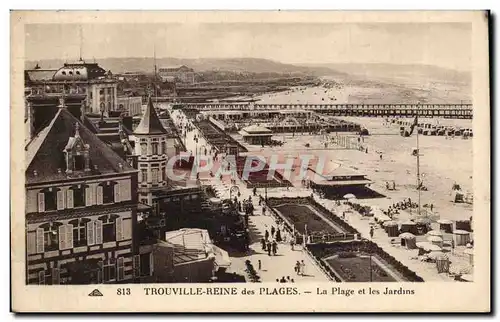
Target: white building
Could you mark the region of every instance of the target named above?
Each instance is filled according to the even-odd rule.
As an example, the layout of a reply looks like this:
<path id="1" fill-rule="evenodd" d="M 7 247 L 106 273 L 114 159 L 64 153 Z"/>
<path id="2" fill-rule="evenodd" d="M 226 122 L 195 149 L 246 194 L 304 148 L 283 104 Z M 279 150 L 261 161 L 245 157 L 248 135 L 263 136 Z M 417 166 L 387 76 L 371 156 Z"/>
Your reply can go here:
<path id="1" fill-rule="evenodd" d="M 120 111 L 124 111 L 127 115 L 132 116 L 138 115 L 142 113 L 142 97 L 118 97 L 117 102 L 117 110 Z"/>

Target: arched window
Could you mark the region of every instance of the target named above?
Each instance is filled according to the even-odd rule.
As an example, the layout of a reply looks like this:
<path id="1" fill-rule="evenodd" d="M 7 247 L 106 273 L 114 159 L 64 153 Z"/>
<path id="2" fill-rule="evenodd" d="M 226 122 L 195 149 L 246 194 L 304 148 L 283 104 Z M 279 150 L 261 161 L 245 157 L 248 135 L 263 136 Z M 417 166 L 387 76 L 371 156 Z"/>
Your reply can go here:
<path id="1" fill-rule="evenodd" d="M 141 150 L 141 155 L 147 155 L 147 143 L 142 143 L 140 144 Z"/>

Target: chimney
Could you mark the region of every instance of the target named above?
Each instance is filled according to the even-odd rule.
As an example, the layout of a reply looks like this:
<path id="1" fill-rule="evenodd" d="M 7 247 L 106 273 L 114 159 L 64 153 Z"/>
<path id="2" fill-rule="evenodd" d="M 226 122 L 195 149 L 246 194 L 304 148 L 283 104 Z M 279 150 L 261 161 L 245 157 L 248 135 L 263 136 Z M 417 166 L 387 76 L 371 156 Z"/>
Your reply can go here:
<path id="1" fill-rule="evenodd" d="M 27 127 L 27 134 L 29 137 L 29 139 L 33 138 L 34 134 L 35 134 L 34 121 L 34 112 L 33 105 L 30 101 L 26 100 L 25 103 L 25 122 Z"/>

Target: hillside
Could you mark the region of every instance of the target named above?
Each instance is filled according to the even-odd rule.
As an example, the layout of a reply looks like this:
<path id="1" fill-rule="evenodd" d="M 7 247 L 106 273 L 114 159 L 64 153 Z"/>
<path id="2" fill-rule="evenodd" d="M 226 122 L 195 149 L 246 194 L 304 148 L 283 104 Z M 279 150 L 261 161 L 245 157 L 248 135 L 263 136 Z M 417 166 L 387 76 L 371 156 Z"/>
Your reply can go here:
<path id="1" fill-rule="evenodd" d="M 244 72 L 259 73 L 265 72 L 278 73 L 296 73 L 319 76 L 329 75 L 334 76 L 337 72 L 326 67 L 304 66 L 299 66 L 282 63 L 266 59 L 246 58 L 238 58 L 222 59 L 214 58 L 192 59 L 164 58 L 157 58 L 157 67 L 185 65 L 199 71 L 207 71 L 214 70 Z M 154 59 L 151 57 L 143 58 L 105 58 L 96 60 L 102 67 L 115 73 L 130 72 L 153 72 L 154 68 Z M 27 61 L 25 65 L 28 68 L 32 68 L 38 63 L 41 68 L 59 68 L 65 61 L 53 59 L 55 60 Z"/>

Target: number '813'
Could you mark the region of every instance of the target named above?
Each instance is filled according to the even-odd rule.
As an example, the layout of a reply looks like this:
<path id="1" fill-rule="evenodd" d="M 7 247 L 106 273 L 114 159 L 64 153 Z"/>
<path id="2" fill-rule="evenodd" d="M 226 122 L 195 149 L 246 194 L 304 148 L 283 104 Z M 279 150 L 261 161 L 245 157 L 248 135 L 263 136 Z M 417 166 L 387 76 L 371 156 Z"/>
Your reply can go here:
<path id="1" fill-rule="evenodd" d="M 131 291 L 130 288 L 118 288 L 117 291 L 117 295 L 131 295 Z"/>

